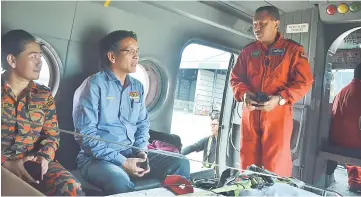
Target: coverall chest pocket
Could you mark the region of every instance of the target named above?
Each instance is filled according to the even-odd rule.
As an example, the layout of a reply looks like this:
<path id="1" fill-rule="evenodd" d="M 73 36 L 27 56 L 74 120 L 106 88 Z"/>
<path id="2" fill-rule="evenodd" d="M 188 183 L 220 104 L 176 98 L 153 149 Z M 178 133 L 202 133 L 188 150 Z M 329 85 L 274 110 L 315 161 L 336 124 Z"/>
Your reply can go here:
<path id="1" fill-rule="evenodd" d="M 138 121 L 140 113 L 141 105 L 141 103 L 139 102 L 133 102 L 133 103 L 130 109 L 130 115 L 129 119 L 131 123 L 136 124 L 137 120 Z"/>
<path id="2" fill-rule="evenodd" d="M 272 58 L 270 62 L 271 69 L 270 74 L 271 78 L 276 82 L 276 81 L 280 82 L 287 83 L 288 79 L 290 63 L 291 62 L 287 60 L 286 57 L 281 56 L 279 57 L 275 56 L 277 57 Z"/>
<path id="3" fill-rule="evenodd" d="M 258 58 L 251 58 L 246 61 L 249 62 L 249 63 L 247 67 L 247 79 L 250 81 L 251 85 L 253 81 L 259 81 L 260 75 L 261 77 L 261 72 L 263 68 L 261 67 L 265 66 L 263 64 L 263 58 L 261 57 Z"/>
<path id="4" fill-rule="evenodd" d="M 32 122 L 42 124 L 44 123 L 45 114 L 43 110 L 43 106 L 41 105 L 34 105 L 30 104 L 28 108 L 29 112 L 27 116 L 28 116 L 28 120 L 29 118 Z"/>

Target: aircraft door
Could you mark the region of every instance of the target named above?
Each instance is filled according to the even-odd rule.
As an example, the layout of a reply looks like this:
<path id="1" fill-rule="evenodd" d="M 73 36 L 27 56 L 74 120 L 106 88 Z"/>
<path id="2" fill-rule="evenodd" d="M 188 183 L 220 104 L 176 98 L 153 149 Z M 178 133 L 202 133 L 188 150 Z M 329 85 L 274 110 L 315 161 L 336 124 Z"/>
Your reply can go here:
<path id="1" fill-rule="evenodd" d="M 220 176 L 223 171 L 226 170 L 226 166 L 230 166 L 232 167 L 239 168 L 239 146 L 240 118 L 239 114 L 241 114 L 238 108 L 241 108 L 238 103 L 234 100 L 233 93 L 230 84 L 230 74 L 234 66 L 237 57 L 233 53 L 230 58 L 229 63 L 223 95 L 223 99 L 220 112 L 220 120 L 217 143 L 218 144 L 216 156 L 217 164 L 221 165 L 217 170 L 217 175 Z"/>

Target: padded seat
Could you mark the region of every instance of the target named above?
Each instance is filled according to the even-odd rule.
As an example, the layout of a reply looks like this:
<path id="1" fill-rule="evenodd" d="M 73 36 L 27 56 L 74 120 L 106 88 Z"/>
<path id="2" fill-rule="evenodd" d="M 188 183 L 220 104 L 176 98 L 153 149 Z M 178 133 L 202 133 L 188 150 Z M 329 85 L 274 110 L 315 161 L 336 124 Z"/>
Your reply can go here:
<path id="1" fill-rule="evenodd" d="M 150 189 L 156 188 L 161 186 L 161 182 L 157 179 L 153 178 L 145 178 L 143 179 L 133 181 L 134 185 L 135 183 L 135 191 L 145 190 Z"/>
<path id="2" fill-rule="evenodd" d="M 336 146 L 331 146 L 327 145 L 329 146 L 323 146 L 319 154 L 319 156 L 325 159 L 333 161 L 336 161 L 340 163 L 347 163 L 353 165 L 357 165 L 361 166 L 361 150 L 357 149 L 349 149 Z"/>
<path id="3" fill-rule="evenodd" d="M 323 151 L 332 153 L 342 155 L 347 157 L 351 157 L 359 159 L 361 159 L 361 149 L 351 149 L 335 146 L 325 146 L 323 149 Z"/>
<path id="4" fill-rule="evenodd" d="M 191 173 L 190 176 L 191 180 L 196 179 L 200 179 L 202 178 L 207 179 L 214 178 L 215 173 L 214 169 L 202 169 L 202 170 L 195 172 Z"/>

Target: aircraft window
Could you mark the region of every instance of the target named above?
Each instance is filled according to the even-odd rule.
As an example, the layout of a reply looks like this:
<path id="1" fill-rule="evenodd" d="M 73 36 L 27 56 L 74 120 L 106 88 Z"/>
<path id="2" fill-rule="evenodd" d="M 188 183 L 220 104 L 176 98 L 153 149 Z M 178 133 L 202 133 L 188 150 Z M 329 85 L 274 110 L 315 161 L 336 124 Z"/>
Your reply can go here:
<path id="1" fill-rule="evenodd" d="M 37 42 L 41 44 L 41 48 L 43 55 L 41 58 L 42 62 L 42 68 L 41 70 L 39 79 L 34 81 L 40 84 L 44 85 L 50 88 L 52 92 L 52 94 L 54 97 L 58 89 L 60 81 L 60 71 L 62 67 L 62 65 L 59 57 L 56 52 L 49 43 L 40 38 L 35 36 Z M 5 70 L 1 69 L 1 74 L 5 72 Z"/>
<path id="2" fill-rule="evenodd" d="M 147 59 L 141 59 L 136 71 L 137 72 L 129 74 L 133 77 L 137 79 L 143 84 L 145 97 L 145 104 L 149 112 L 154 108 L 158 101 L 159 100 L 162 88 L 162 80 L 160 72 L 158 69 L 158 65 L 154 61 Z"/>
<path id="3" fill-rule="evenodd" d="M 144 88 L 144 93 L 145 97 L 147 96 L 149 88 L 149 82 L 146 70 L 145 70 L 144 66 L 143 66 L 140 64 L 138 64 L 137 69 L 135 73 L 130 73 L 130 75 L 141 82 Z"/>
<path id="4" fill-rule="evenodd" d="M 194 43 L 187 46 L 183 52 L 176 86 L 171 129 L 171 133 L 180 136 L 183 145 L 182 150 L 182 154 L 191 159 L 199 160 L 203 160 L 204 151 L 203 147 L 207 148 L 211 136 L 218 131 L 217 122 L 211 121 L 211 115 L 219 115 L 219 113 L 222 103 L 227 71 L 231 53 L 210 47 Z M 197 162 L 191 162 L 191 172 L 196 172 L 208 168 Z M 208 157 L 206 151 L 205 155 L 209 162 L 213 163 L 215 150 L 210 152 Z M 192 148 L 189 147 L 198 142 L 203 142 L 199 147 L 203 150 L 194 147 Z M 212 143 L 209 147 L 215 147 Z M 212 113 L 212 111 L 219 111 L 215 113 Z"/>
<path id="5" fill-rule="evenodd" d="M 334 99 L 335 96 L 346 86 L 351 82 L 354 77 L 354 69 L 333 69 L 332 72 L 332 76 L 330 94 L 330 98 L 329 102 L 332 103 Z"/>
<path id="6" fill-rule="evenodd" d="M 50 73 L 49 66 L 47 61 L 44 57 L 44 56 L 41 57 L 42 63 L 42 68 L 40 74 L 40 76 L 38 80 L 34 80 L 38 83 L 46 86 L 49 87 L 50 77 Z"/>

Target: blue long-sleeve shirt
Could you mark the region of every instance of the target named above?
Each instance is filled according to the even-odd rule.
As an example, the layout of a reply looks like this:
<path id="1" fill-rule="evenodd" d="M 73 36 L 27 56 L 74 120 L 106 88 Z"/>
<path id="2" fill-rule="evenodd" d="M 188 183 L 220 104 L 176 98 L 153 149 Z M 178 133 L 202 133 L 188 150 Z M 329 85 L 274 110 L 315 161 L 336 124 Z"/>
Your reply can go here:
<path id="1" fill-rule="evenodd" d="M 107 69 L 87 78 L 76 91 L 74 95 L 73 106 L 73 120 L 76 132 L 91 136 L 117 142 L 128 145 L 132 145 L 140 148 L 146 150 L 149 138 L 149 126 L 148 113 L 145 106 L 143 85 L 137 80 L 128 75 L 125 80 L 127 85 L 124 88 L 111 70 Z M 80 138 L 75 137 L 81 148 L 79 155 L 85 155 L 108 161 L 120 166 L 126 161 L 126 156 L 121 154 L 130 148 L 114 144 L 91 139 L 86 137 Z"/>

